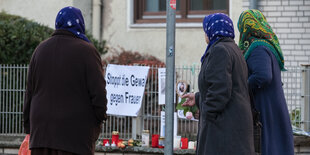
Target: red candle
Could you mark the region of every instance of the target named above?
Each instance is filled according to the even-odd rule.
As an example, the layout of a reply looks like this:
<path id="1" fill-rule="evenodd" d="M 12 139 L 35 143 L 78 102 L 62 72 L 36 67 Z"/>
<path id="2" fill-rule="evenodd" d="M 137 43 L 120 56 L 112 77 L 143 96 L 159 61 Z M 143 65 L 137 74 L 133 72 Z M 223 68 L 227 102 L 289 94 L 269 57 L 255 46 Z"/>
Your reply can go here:
<path id="1" fill-rule="evenodd" d="M 112 134 L 112 140 L 111 144 L 114 144 L 112 143 L 117 144 L 119 139 L 119 135 L 117 131 L 113 131 Z"/>
<path id="2" fill-rule="evenodd" d="M 181 138 L 181 149 L 188 149 L 188 138 Z"/>
<path id="3" fill-rule="evenodd" d="M 153 148 L 157 148 L 158 146 L 159 135 L 157 134 L 153 134 L 152 137 L 152 146 Z"/>
<path id="4" fill-rule="evenodd" d="M 103 146 L 106 146 L 104 145 L 109 144 L 109 139 L 103 139 Z"/>

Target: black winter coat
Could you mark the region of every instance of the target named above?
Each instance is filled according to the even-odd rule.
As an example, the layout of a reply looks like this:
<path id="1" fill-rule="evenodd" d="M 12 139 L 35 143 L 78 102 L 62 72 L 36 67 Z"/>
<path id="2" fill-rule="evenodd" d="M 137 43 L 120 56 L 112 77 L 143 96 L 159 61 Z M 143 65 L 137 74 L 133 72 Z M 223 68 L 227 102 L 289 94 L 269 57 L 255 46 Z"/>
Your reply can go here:
<path id="1" fill-rule="evenodd" d="M 74 36 L 71 32 L 63 30 L 56 30 L 50 38 L 42 42 L 36 49 L 33 55 L 29 67 L 28 80 L 24 108 L 24 124 L 25 132 L 30 135 L 30 149 L 35 148 L 48 148 L 66 151 L 83 155 L 89 155 L 94 153 L 95 143 L 100 132 L 100 125 L 106 118 L 107 103 L 105 87 L 106 83 L 102 74 L 102 68 L 100 56 L 93 45 L 85 41 Z"/>
<path id="2" fill-rule="evenodd" d="M 253 129 L 250 102 L 248 91 L 247 80 L 248 75 L 247 66 L 242 53 L 235 43 L 233 39 L 227 38 L 222 38 L 212 45 L 208 51 L 206 57 L 204 58 L 198 80 L 199 92 L 195 94 L 196 103 L 198 106 L 200 111 L 197 155 L 250 155 L 254 154 Z"/>

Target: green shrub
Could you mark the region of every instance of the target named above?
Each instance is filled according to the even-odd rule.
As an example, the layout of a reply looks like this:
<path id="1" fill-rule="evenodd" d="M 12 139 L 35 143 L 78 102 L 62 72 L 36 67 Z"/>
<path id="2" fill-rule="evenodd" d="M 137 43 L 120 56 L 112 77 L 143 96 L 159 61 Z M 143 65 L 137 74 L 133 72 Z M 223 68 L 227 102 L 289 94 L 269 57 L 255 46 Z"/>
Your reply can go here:
<path id="1" fill-rule="evenodd" d="M 48 27 L 26 19 L 18 16 L 12 15 L 7 14 L 1 11 L 0 16 L 0 64 L 28 64 L 30 61 L 33 52 L 38 44 L 42 41 L 50 37 L 54 30 Z M 87 35 L 92 42 L 95 46 L 101 55 L 106 53 L 107 49 L 105 46 L 105 41 L 99 41 L 95 39 L 90 35 Z"/>

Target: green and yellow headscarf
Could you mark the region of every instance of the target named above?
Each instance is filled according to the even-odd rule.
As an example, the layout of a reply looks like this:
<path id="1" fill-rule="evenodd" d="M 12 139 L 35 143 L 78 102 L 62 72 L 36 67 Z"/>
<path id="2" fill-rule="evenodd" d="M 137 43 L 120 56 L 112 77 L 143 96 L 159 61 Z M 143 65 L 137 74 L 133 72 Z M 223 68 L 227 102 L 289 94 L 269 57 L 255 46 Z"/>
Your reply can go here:
<path id="1" fill-rule="evenodd" d="M 246 60 L 248 57 L 255 48 L 262 45 L 268 47 L 272 52 L 275 56 L 279 64 L 281 70 L 285 72 L 284 64 L 284 60 L 281 48 L 277 37 L 270 26 L 267 22 L 265 16 L 258 10 L 253 9 L 242 12 L 239 18 L 238 24 L 238 28 L 240 33 L 239 48 L 244 51 L 244 55 Z"/>

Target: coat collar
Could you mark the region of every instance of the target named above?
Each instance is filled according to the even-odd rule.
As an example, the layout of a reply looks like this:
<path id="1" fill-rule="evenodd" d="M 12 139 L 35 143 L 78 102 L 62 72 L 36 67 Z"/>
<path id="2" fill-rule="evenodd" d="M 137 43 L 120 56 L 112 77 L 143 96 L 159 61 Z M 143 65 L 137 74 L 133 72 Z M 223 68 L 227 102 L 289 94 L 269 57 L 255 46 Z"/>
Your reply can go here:
<path id="1" fill-rule="evenodd" d="M 212 45 L 211 46 L 209 50 L 210 50 L 208 53 L 207 51 L 205 58 L 204 57 L 203 62 L 202 65 L 210 53 L 211 50 L 214 46 L 220 42 L 233 42 L 235 41 L 231 38 L 227 37 L 222 37 L 224 38 L 221 38 L 218 40 Z"/>
<path id="2" fill-rule="evenodd" d="M 57 29 L 59 30 L 55 30 L 52 35 L 52 36 L 61 35 L 72 36 L 70 37 L 79 38 L 75 36 L 72 32 L 62 29 Z"/>

